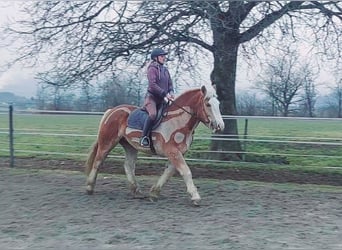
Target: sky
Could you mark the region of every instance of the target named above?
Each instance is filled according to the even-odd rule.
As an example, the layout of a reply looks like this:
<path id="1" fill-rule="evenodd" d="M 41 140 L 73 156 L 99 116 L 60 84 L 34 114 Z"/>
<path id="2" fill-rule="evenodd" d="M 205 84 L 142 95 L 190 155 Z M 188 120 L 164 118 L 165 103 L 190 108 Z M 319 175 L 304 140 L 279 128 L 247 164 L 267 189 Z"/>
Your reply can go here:
<path id="1" fill-rule="evenodd" d="M 4 72 L 0 72 L 0 92 L 12 92 L 19 96 L 32 97 L 36 96 L 36 82 L 34 78 L 35 73 L 34 69 L 27 69 L 18 65 L 8 71 Z M 14 20 L 16 16 L 20 15 L 19 11 L 20 1 L 0 1 L 0 26 L 2 26 L 8 21 Z M 0 63 L 1 65 L 11 58 L 9 51 L 5 48 L 0 48 Z"/>
<path id="2" fill-rule="evenodd" d="M 28 98 L 36 96 L 37 87 L 37 83 L 34 77 L 38 70 L 34 69 L 23 68 L 22 66 L 18 65 L 8 71 L 0 73 L 0 92 L 12 92 L 17 95 L 22 96 L 28 97 Z M 22 1 L 15 1 L 0 1 L 0 27 L 4 25 L 8 20 L 16 20 L 14 19 L 22 14 L 19 12 Z M 257 72 L 254 70 L 249 70 L 241 64 L 238 65 L 237 80 L 236 87 L 238 91 L 253 88 L 252 83 L 256 76 L 252 76 Z M 0 48 L 0 66 L 10 58 L 10 54 L 6 48 Z M 322 72 L 318 78 L 318 82 L 330 82 L 334 81 L 330 73 Z M 327 93 L 329 91 L 329 87 L 325 86 L 319 86 L 318 89 L 321 94 Z M 210 72 L 205 72 L 206 76 L 202 77 L 204 79 L 209 79 Z"/>

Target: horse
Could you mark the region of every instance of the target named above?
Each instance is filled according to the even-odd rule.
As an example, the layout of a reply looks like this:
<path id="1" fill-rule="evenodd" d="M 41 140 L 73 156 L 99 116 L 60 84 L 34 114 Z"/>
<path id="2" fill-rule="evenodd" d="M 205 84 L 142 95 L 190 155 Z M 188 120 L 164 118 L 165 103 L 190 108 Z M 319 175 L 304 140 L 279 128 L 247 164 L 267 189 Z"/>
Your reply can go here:
<path id="1" fill-rule="evenodd" d="M 220 110 L 215 87 L 213 85 L 207 86 L 203 85 L 199 88 L 193 89 L 185 91 L 172 101 L 167 108 L 167 112 L 158 127 L 151 130 L 151 137 L 153 145 L 153 149 L 140 146 L 139 139 L 142 134 L 141 130 L 128 127 L 128 119 L 131 113 L 140 107 L 123 104 L 107 110 L 100 121 L 97 139 L 92 146 L 85 165 L 85 172 L 87 176 L 86 185 L 87 194 L 93 194 L 95 186 L 98 170 L 112 149 L 118 144 L 122 146 L 125 152 L 124 168 L 129 184 L 130 190 L 133 196 L 138 196 L 143 195 L 135 178 L 135 165 L 138 151 L 148 154 L 155 154 L 164 157 L 168 159 L 167 167 L 159 178 L 156 184 L 150 189 L 149 196 L 151 200 L 156 200 L 159 196 L 162 188 L 167 181 L 173 176 L 176 171 L 182 176 L 189 194 L 194 205 L 199 205 L 201 198 L 196 187 L 193 182 L 191 171 L 184 158 L 184 154 L 188 151 L 192 142 L 194 132 L 200 121 L 215 132 L 224 130 L 224 124 Z"/>

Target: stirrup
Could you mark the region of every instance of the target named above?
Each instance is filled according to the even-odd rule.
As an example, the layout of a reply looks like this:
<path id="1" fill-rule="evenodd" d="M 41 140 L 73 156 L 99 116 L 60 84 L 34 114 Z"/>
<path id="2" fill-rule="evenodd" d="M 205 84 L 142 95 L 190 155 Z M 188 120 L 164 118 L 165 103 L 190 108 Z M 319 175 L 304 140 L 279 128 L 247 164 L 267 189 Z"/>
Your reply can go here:
<path id="1" fill-rule="evenodd" d="M 145 136 L 143 136 L 140 140 L 140 145 L 143 147 L 149 147 L 150 145 L 150 141 L 149 137 Z"/>

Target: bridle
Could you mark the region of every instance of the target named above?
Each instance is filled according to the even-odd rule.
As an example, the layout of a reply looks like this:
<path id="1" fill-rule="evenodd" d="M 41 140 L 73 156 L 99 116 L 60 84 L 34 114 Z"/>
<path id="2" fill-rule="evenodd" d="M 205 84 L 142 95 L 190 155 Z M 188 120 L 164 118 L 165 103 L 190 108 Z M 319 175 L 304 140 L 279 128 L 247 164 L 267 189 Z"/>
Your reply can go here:
<path id="1" fill-rule="evenodd" d="M 174 101 L 169 100 L 169 102 L 176 106 L 178 108 L 179 108 L 190 115 L 196 117 L 198 117 L 196 113 L 193 113 L 188 111 L 181 106 L 179 105 Z"/>
<path id="2" fill-rule="evenodd" d="M 188 114 L 192 117 L 194 117 L 199 120 L 201 120 L 199 116 L 198 117 L 197 113 L 190 112 L 185 109 L 181 106 L 179 105 L 174 101 L 170 101 L 172 100 L 168 101 L 170 102 L 176 106 L 178 108 L 179 108 Z M 209 117 L 207 117 L 207 118 L 210 124 L 210 120 Z M 205 110 L 204 113 L 207 115 L 205 116 L 209 116 L 206 114 Z"/>

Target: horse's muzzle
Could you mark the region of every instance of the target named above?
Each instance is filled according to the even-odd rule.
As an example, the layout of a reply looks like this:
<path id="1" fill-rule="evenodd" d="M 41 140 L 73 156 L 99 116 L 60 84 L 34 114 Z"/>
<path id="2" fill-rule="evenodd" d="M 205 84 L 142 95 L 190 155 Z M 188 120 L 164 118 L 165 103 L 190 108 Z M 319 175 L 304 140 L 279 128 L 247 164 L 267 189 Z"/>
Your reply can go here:
<path id="1" fill-rule="evenodd" d="M 213 130 L 214 133 L 221 131 L 223 131 L 225 126 L 223 120 L 218 122 L 214 120 L 215 121 L 210 121 L 209 127 Z"/>

